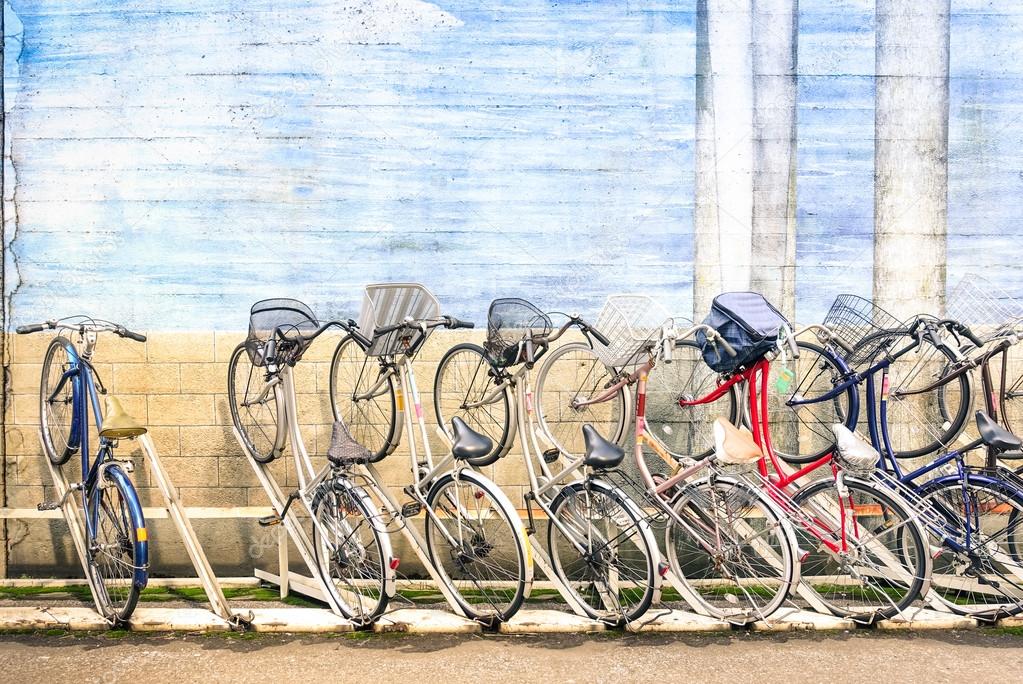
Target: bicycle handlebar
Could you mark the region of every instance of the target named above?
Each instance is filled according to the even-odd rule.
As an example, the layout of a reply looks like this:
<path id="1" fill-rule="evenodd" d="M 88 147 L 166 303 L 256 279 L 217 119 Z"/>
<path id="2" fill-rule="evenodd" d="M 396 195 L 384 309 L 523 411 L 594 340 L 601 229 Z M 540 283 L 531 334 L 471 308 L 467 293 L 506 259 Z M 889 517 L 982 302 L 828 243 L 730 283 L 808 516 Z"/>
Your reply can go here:
<path id="1" fill-rule="evenodd" d="M 430 329 L 438 327 L 445 327 L 449 329 L 471 329 L 475 327 L 475 323 L 468 321 L 464 321 L 452 316 L 443 316 L 435 320 L 422 320 L 418 321 L 410 318 L 393 325 L 378 327 L 374 329 L 373 334 L 375 338 L 403 329 Z"/>
<path id="2" fill-rule="evenodd" d="M 694 336 L 698 332 L 703 331 L 712 344 L 720 344 L 727 354 L 732 357 L 736 357 L 737 353 L 727 340 L 724 339 L 716 329 L 704 324 L 697 324 L 676 337 L 676 343 Z"/>
<path id="3" fill-rule="evenodd" d="M 30 334 L 51 329 L 56 330 L 68 330 L 81 333 L 90 332 L 111 332 L 121 337 L 144 343 L 148 338 L 143 334 L 132 331 L 123 326 L 105 321 L 88 320 L 88 322 L 70 323 L 60 320 L 52 320 L 41 323 L 25 324 L 16 328 L 16 334 Z"/>

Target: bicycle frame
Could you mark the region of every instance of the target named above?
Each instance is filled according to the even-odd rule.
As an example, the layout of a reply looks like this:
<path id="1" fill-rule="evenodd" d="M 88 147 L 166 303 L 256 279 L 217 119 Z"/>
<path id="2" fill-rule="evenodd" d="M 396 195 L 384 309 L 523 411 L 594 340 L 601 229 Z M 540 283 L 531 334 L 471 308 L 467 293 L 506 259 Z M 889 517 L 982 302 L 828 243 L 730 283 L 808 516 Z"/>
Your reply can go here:
<path id="1" fill-rule="evenodd" d="M 686 465 L 679 463 L 657 436 L 647 431 L 646 404 L 648 375 L 656 365 L 656 356 L 653 350 L 649 350 L 646 361 L 628 375 L 623 375 L 614 383 L 597 396 L 584 401 L 573 402 L 574 409 L 609 401 L 620 391 L 625 390 L 632 385 L 637 384 L 633 409 L 635 425 L 634 442 L 634 461 L 642 479 L 647 500 L 654 504 L 660 513 L 669 517 L 688 531 L 705 550 L 713 554 L 722 542 L 722 530 L 708 525 L 695 517 L 687 518 L 679 514 L 671 505 L 673 499 L 672 490 L 689 480 L 701 471 L 709 470 L 709 478 L 718 477 L 720 473 L 712 457 Z M 655 481 L 643 456 L 644 445 L 649 447 L 675 472 L 659 483 Z M 700 610 L 698 600 L 684 583 L 671 574 L 668 579 L 696 610 Z M 760 546 L 763 557 L 774 564 L 780 564 L 781 560 L 767 547 Z M 794 568 L 792 584 L 796 585 L 799 580 L 799 565 Z M 730 386 L 719 389 L 722 395 Z M 716 491 L 711 489 L 711 496 L 716 498 Z"/>
<path id="2" fill-rule="evenodd" d="M 598 477 L 585 466 L 585 455 L 564 454 L 571 459 L 557 474 L 542 456 L 544 452 L 540 447 L 535 417 L 534 396 L 531 380 L 531 370 L 537 361 L 532 342 L 526 341 L 526 361 L 513 373 L 493 365 L 488 357 L 482 358 L 477 373 L 486 369 L 497 369 L 498 374 L 493 390 L 477 402 L 466 402 L 466 408 L 473 408 L 494 403 L 506 394 L 511 409 L 509 419 L 509 436 L 518 431 L 529 485 L 529 491 L 524 495 L 529 526 L 529 538 L 535 558 L 550 580 L 558 584 L 551 560 L 536 537 L 537 527 L 533 508 L 534 504 L 575 548 L 577 552 L 585 553 L 585 546 L 578 538 L 578 532 L 571 529 L 553 513 L 552 506 L 559 492 L 580 482 L 589 481 L 617 491 L 624 503 L 632 506 L 638 520 L 646 520 L 649 516 L 620 488 Z M 660 582 L 667 569 L 661 560 L 655 563 L 653 604 L 660 600 Z M 577 614 L 587 616 L 574 596 L 566 587 L 559 587 L 559 591 Z M 614 610 L 611 597 L 603 597 L 605 608 L 610 611 Z"/>
<path id="3" fill-rule="evenodd" d="M 87 339 L 87 354 L 80 355 L 75 345 L 71 344 L 66 348 L 71 366 L 62 376 L 49 400 L 53 400 L 68 382 L 72 382 L 72 419 L 69 442 L 78 444 L 81 460 L 82 485 L 81 492 L 81 505 L 85 521 L 86 538 L 90 545 L 96 534 L 99 522 L 99 499 L 103 484 L 104 470 L 117 463 L 128 473 L 134 468 L 130 461 L 116 461 L 113 457 L 113 441 L 99 436 L 99 447 L 94 460 L 90 461 L 89 440 L 89 411 L 91 407 L 97 427 L 102 425 L 102 413 L 95 381 L 92 375 L 88 352 L 95 343 L 94 333 L 90 333 Z M 133 582 L 142 589 L 146 586 L 148 578 L 148 543 L 146 527 L 138 528 L 138 556 L 133 574 Z M 136 497 L 129 497 L 123 500 L 137 520 L 144 520 L 141 504 Z"/>
<path id="4" fill-rule="evenodd" d="M 960 450 L 953 450 L 910 472 L 904 472 L 891 447 L 887 417 L 887 406 L 889 398 L 889 369 L 892 362 L 918 345 L 915 341 L 905 349 L 875 363 L 864 371 L 854 372 L 838 353 L 831 354 L 839 369 L 847 379 L 822 396 L 813 399 L 789 401 L 789 405 L 807 405 L 829 401 L 848 389 L 865 381 L 866 417 L 871 444 L 880 454 L 879 467 L 882 471 L 893 474 L 894 478 L 876 478 L 905 498 L 912 498 L 913 507 L 920 513 L 926 527 L 956 552 L 965 553 L 971 548 L 972 539 L 976 532 L 971 525 L 970 504 L 965 488 L 968 467 L 965 463 L 965 453 L 983 443 L 978 440 Z M 927 503 L 919 500 L 920 479 L 952 463 L 956 474 L 948 476 L 963 484 L 963 502 L 966 510 L 964 540 L 958 540 L 939 512 L 933 511 Z M 981 472 L 973 474 L 973 478 L 989 485 L 1018 487 L 1008 475 L 1012 471 L 1007 471 L 999 477 Z M 951 382 L 970 370 L 972 364 L 965 364 L 952 373 L 944 375 L 936 384 L 916 391 L 912 394 L 924 393 Z M 806 474 L 833 458 L 829 454 L 799 470 L 797 475 Z M 995 353 L 1005 352 L 1001 349 L 983 355 L 981 363 L 988 381 L 991 377 L 987 367 L 987 359 Z M 992 393 L 986 388 L 985 395 L 988 406 L 992 406 L 994 399 Z M 876 375 L 879 371 L 882 375 L 881 391 L 878 398 Z M 989 450 L 988 458 L 989 470 L 997 467 Z"/>
<path id="5" fill-rule="evenodd" d="M 432 521 L 435 527 L 453 547 L 461 545 L 461 541 L 454 538 L 435 511 L 427 503 L 428 487 L 436 480 L 449 473 L 474 472 L 472 468 L 457 460 L 450 451 L 435 464 L 429 440 L 425 415 L 413 368 L 413 359 L 425 341 L 425 336 L 418 336 L 416 341 L 406 347 L 405 354 L 379 357 L 380 376 L 369 389 L 357 398 L 366 399 L 384 391 L 390 381 L 395 380 L 396 422 L 397 427 L 389 453 L 399 446 L 402 430 L 409 435 L 409 461 L 413 481 L 405 490 Z M 466 616 L 458 601 L 440 579 L 426 552 L 426 541 L 407 525 L 402 506 L 383 484 L 385 480 L 372 462 L 360 466 L 376 497 L 395 519 L 399 520 L 402 531 L 407 534 L 421 561 L 431 574 L 451 607 L 458 615 Z M 526 558 L 525 597 L 530 595 L 533 578 L 532 562 Z M 456 507 L 459 515 L 469 516 L 460 502 Z M 458 525 L 460 535 L 463 526 Z"/>

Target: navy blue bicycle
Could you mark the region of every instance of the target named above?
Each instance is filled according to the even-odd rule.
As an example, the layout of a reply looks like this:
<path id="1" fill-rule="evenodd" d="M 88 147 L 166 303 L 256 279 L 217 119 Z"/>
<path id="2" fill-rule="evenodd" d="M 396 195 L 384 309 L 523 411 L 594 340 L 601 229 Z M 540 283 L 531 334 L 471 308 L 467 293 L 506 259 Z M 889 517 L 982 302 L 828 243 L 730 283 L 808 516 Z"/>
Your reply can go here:
<path id="1" fill-rule="evenodd" d="M 997 462 L 1005 458 L 1023 458 L 1021 442 L 981 412 L 975 415 L 980 438 L 960 449 L 951 448 L 965 424 L 971 402 L 968 371 L 987 360 L 988 352 L 975 359 L 962 358 L 956 342 L 961 335 L 983 347 L 965 324 L 922 315 L 902 323 L 866 299 L 844 294 L 837 299 L 822 326 L 811 326 L 822 346 L 801 340 L 795 370 L 781 370 L 772 388 L 775 403 L 780 424 L 771 428 L 786 440 L 778 454 L 808 471 L 819 461 L 827 460 L 835 448 L 836 436 L 855 428 L 860 409 L 859 387 L 863 384 L 867 430 L 880 467 L 871 476 L 895 491 L 910 504 L 936 546 L 929 600 L 961 614 L 989 621 L 1023 612 L 1023 478 Z M 897 449 L 895 439 L 918 444 L 933 442 L 927 449 Z M 986 444 L 988 459 L 971 459 L 968 452 Z M 893 398 L 903 409 L 894 423 L 888 409 Z M 891 382 L 892 367 L 903 364 L 899 383 Z M 899 461 L 918 459 L 905 469 Z"/>
<path id="2" fill-rule="evenodd" d="M 119 325 L 83 315 L 17 327 L 19 335 L 54 329 L 60 333 L 49 344 L 43 362 L 40 390 L 40 418 L 43 447 L 47 457 L 56 466 L 62 466 L 76 454 L 81 454 L 82 481 L 71 484 L 62 500 L 40 503 L 40 511 L 61 508 L 74 492 L 80 492 L 89 577 L 96 603 L 106 618 L 116 624 L 129 619 L 148 580 L 148 535 L 139 498 L 129 477 L 133 462 L 114 458 L 119 439 L 131 439 L 144 435 L 147 429 L 125 413 L 116 398 L 109 396 L 91 361 L 101 332 L 109 332 L 130 340 L 145 342 L 146 338 Z M 98 428 L 98 450 L 90 461 L 90 408 Z M 100 395 L 107 395 L 105 419 L 100 405 Z"/>

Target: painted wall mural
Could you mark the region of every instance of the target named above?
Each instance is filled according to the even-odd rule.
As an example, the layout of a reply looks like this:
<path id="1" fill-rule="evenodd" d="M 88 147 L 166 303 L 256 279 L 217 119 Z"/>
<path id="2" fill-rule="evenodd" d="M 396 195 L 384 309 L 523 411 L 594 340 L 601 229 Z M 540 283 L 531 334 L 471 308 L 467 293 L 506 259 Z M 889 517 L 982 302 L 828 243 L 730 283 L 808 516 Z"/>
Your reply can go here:
<path id="1" fill-rule="evenodd" d="M 645 290 L 680 312 L 692 311 L 700 98 L 708 96 L 697 79 L 701 31 L 710 36 L 709 62 L 721 87 L 728 86 L 726 34 L 741 16 L 767 51 L 763 69 L 773 69 L 771 44 L 794 49 L 794 263 L 797 319 L 819 319 L 836 293 L 870 295 L 873 287 L 879 0 L 803 0 L 724 2 L 715 0 L 599 2 L 420 0 L 170 0 L 161 3 L 84 0 L 6 0 L 4 36 L 6 292 L 12 324 L 87 310 L 149 330 L 241 329 L 252 300 L 282 294 L 306 299 L 320 315 L 356 315 L 362 284 L 383 280 L 418 280 L 430 286 L 453 314 L 482 321 L 490 298 L 517 294 L 563 310 L 594 312 L 608 292 Z M 947 284 L 978 270 L 1014 296 L 1023 298 L 1019 211 L 1023 177 L 1023 4 L 975 0 L 948 0 Z M 718 132 L 715 164 L 756 174 L 758 157 L 729 159 Z M 795 31 L 779 28 L 786 6 L 797 18 Z M 751 97 L 759 112 L 785 104 Z M 735 189 L 726 176 L 720 176 L 717 198 Z M 756 71 L 755 86 L 776 72 Z M 718 240 L 725 254 L 742 246 Z"/>

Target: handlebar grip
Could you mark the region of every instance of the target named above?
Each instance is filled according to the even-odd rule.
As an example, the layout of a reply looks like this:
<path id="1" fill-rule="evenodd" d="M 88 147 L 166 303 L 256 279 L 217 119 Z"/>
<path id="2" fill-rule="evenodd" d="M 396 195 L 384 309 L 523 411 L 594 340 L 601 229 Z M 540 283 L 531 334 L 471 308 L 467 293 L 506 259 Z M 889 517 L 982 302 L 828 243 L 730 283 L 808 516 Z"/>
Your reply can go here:
<path id="1" fill-rule="evenodd" d="M 463 321 L 457 318 L 451 316 L 447 316 L 447 327 L 450 329 L 472 329 L 476 326 L 472 321 Z"/>
<path id="2" fill-rule="evenodd" d="M 352 328 L 349 332 L 350 334 L 363 348 L 368 349 L 372 344 L 372 340 L 367 338 L 358 331 Z"/>
<path id="3" fill-rule="evenodd" d="M 30 324 L 19 326 L 15 329 L 17 334 L 29 334 L 45 330 L 48 326 L 45 324 L 40 324 Z"/>
<path id="4" fill-rule="evenodd" d="M 972 331 L 967 325 L 957 322 L 954 324 L 956 330 L 965 337 L 978 348 L 982 347 L 984 344 Z"/>
<path id="5" fill-rule="evenodd" d="M 375 327 L 373 333 L 374 337 L 378 337 L 395 331 L 401 328 L 406 324 L 400 323 L 398 324 L 389 326 Z"/>
<path id="6" fill-rule="evenodd" d="M 585 323 L 584 329 L 588 331 L 596 339 L 605 346 L 610 346 L 611 342 L 602 332 L 591 326 Z"/>
<path id="7" fill-rule="evenodd" d="M 146 342 L 147 339 L 146 336 L 126 329 L 121 329 L 118 333 L 121 337 L 130 339 L 139 342 Z"/>

